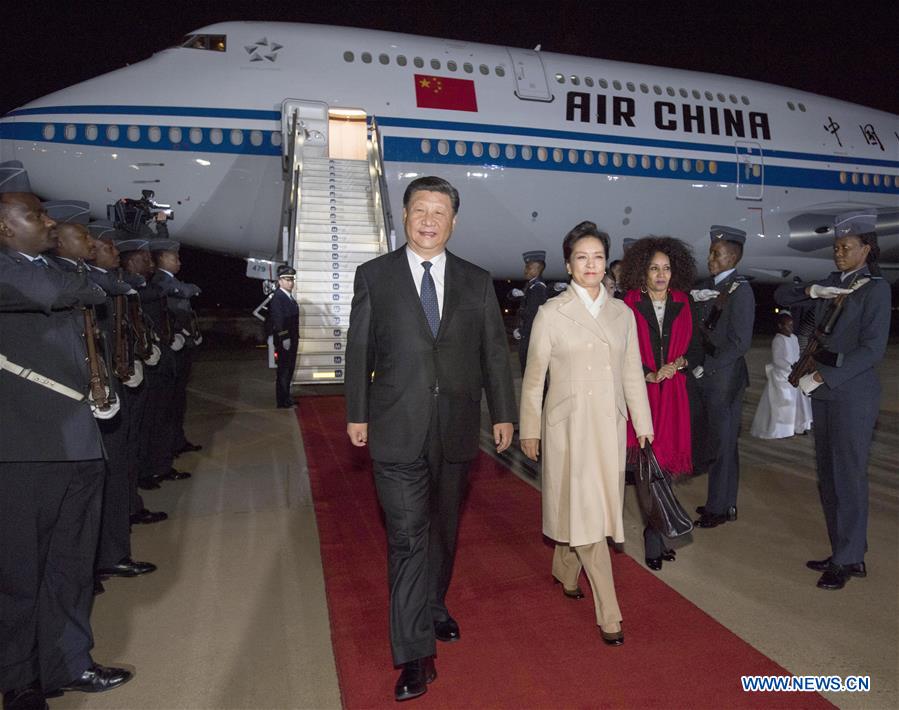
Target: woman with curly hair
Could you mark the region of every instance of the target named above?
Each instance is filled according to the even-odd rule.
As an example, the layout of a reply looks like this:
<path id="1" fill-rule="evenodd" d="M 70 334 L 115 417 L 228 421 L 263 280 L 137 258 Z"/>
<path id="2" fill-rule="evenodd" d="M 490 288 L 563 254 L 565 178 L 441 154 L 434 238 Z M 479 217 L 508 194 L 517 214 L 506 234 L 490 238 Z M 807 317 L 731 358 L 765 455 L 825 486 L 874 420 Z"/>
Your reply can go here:
<path id="1" fill-rule="evenodd" d="M 694 326 L 694 319 L 687 292 L 695 281 L 696 265 L 689 247 L 679 240 L 669 237 L 650 236 L 634 242 L 624 256 L 621 276 L 625 303 L 633 310 L 637 325 L 637 333 L 655 435 L 653 449 L 660 465 L 675 477 L 692 473 L 690 410 L 687 389 L 687 372 L 702 363 L 702 350 L 699 328 Z M 647 525 L 644 530 L 645 560 L 649 569 L 660 570 L 663 560 L 674 561 L 675 552 L 667 548 L 662 535 Z M 628 451 L 633 455 L 638 446 L 633 430 L 628 426 Z"/>

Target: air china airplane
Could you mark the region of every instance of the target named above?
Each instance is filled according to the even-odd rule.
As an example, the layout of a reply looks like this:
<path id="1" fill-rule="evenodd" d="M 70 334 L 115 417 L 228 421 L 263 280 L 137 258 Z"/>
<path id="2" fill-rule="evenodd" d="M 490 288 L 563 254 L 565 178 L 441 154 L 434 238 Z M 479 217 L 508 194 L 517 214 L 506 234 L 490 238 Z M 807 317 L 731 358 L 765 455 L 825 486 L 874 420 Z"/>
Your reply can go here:
<path id="1" fill-rule="evenodd" d="M 332 159 L 353 148 L 352 126 L 376 121 L 388 204 L 393 215 L 401 215 L 404 185 L 420 174 L 439 174 L 459 187 L 463 202 L 451 248 L 503 278 L 520 274 L 519 252 L 540 247 L 548 251 L 548 277 L 562 276 L 561 237 L 577 222 L 590 218 L 613 236 L 613 257 L 621 256 L 623 240 L 656 233 L 681 237 L 705 255 L 710 224 L 734 225 L 749 233 L 743 270 L 761 282 L 816 277 L 832 270 L 828 222 L 835 213 L 856 208 L 876 209 L 885 274 L 894 279 L 899 267 L 899 116 L 800 91 L 741 79 L 528 50 L 341 27 L 259 22 L 228 22 L 205 27 L 149 59 L 37 99 L 0 119 L 0 158 L 24 163 L 34 190 L 46 197 L 89 200 L 95 217 L 105 217 L 107 204 L 149 188 L 176 210 L 170 232 L 185 243 L 213 251 L 263 259 L 280 259 L 285 137 L 294 109 L 303 120 L 305 147 Z"/>

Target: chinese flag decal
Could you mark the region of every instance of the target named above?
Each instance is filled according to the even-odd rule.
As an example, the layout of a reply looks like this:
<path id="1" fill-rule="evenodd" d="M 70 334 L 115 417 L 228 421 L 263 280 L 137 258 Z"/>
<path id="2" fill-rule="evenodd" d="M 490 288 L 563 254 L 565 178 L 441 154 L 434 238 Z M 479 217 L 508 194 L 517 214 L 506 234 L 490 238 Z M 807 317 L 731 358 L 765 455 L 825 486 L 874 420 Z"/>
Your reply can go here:
<path id="1" fill-rule="evenodd" d="M 478 112 L 475 88 L 474 80 L 415 74 L 414 76 L 417 108 L 443 109 Z"/>

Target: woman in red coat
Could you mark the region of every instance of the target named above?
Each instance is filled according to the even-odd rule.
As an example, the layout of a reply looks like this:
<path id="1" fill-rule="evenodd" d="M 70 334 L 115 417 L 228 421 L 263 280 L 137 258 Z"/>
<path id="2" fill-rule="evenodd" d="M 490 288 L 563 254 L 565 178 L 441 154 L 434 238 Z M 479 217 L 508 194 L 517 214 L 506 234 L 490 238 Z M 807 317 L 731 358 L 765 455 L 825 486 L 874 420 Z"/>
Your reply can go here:
<path id="1" fill-rule="evenodd" d="M 701 364 L 702 351 L 699 327 L 695 326 L 688 293 L 696 277 L 696 265 L 689 247 L 678 239 L 651 236 L 637 241 L 628 249 L 623 260 L 621 281 L 625 290 L 624 301 L 634 312 L 637 325 L 637 332 L 655 434 L 653 448 L 660 465 L 675 477 L 692 473 L 692 457 L 689 401 L 687 391 L 687 379 L 694 368 Z M 663 560 L 673 561 L 675 552 L 667 547 L 661 534 L 648 526 L 644 530 L 645 558 L 647 566 L 655 571 L 661 569 Z M 633 430 L 628 427 L 628 450 L 634 453 L 638 447 Z"/>

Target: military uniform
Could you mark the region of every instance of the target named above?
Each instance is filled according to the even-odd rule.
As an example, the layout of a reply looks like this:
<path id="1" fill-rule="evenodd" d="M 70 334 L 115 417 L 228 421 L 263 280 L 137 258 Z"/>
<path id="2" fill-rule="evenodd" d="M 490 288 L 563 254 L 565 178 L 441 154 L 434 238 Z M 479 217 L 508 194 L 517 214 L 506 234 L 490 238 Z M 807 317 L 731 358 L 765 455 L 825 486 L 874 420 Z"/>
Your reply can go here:
<path id="1" fill-rule="evenodd" d="M 538 310 L 548 299 L 549 295 L 547 286 L 541 275 L 530 279 L 524 289 L 523 299 L 518 312 L 518 353 L 522 374 L 526 367 L 529 343 L 532 326 Z M 527 251 L 522 255 L 526 265 L 533 262 L 545 262 L 546 251 Z"/>
<path id="2" fill-rule="evenodd" d="M 293 296 L 279 287 L 273 294 L 269 304 L 269 324 L 277 357 L 276 390 L 276 403 L 279 408 L 291 408 L 294 404 L 291 394 L 291 384 L 296 365 L 299 342 L 299 307 Z M 278 269 L 278 278 L 295 278 L 296 271 L 289 267 L 283 266 Z"/>
<path id="3" fill-rule="evenodd" d="M 847 576 L 865 576 L 864 559 L 867 547 L 868 487 L 867 471 L 869 451 L 878 414 L 881 390 L 877 369 L 885 354 L 890 326 L 891 293 L 889 285 L 866 264 L 856 271 L 845 275 L 838 271 L 816 284 L 821 287 L 847 288 L 866 281 L 846 297 L 832 332 L 824 337 L 824 350 L 817 356 L 815 365 L 823 383 L 811 389 L 818 485 L 832 552 L 830 559 L 810 562 L 808 567 L 825 573 L 818 585 L 830 589 L 843 587 Z M 781 306 L 809 308 L 814 314 L 816 328 L 820 328 L 830 315 L 832 302 L 827 297 L 812 299 L 806 291 L 809 284 L 787 284 L 776 289 L 775 298 Z M 836 237 L 873 233 L 877 215 L 854 212 L 837 218 L 835 233 Z M 829 570 L 833 579 L 826 580 Z"/>
<path id="4" fill-rule="evenodd" d="M 735 269 L 716 282 L 715 277 L 701 280 L 691 294 L 704 290 L 727 295 L 722 307 L 717 298 L 696 303 L 705 352 L 701 374 L 695 384 L 701 412 L 697 435 L 705 440 L 709 478 L 707 500 L 701 510 L 700 527 L 713 527 L 726 519 L 735 519 L 739 479 L 739 461 L 738 444 L 744 391 L 750 381 L 745 356 L 751 345 L 755 312 L 755 298 L 750 284 Z M 712 245 L 719 240 L 729 241 L 743 246 L 746 232 L 728 227 L 713 226 L 710 233 Z"/>

